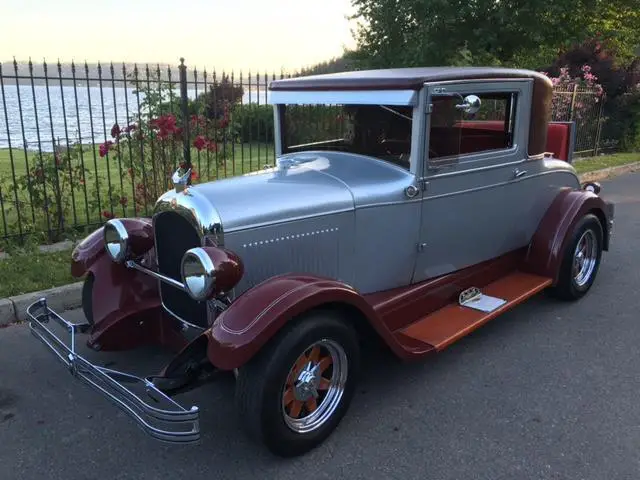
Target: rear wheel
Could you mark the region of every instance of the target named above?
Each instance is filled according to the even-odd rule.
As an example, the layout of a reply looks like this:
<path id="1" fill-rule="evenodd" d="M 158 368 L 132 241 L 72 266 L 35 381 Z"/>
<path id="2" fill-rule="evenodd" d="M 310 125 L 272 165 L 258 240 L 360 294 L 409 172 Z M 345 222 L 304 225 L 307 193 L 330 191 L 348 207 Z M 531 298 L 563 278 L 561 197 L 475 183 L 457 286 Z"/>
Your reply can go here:
<path id="1" fill-rule="evenodd" d="M 262 442 L 275 454 L 282 456 L 293 456 L 302 454 L 321 444 L 338 425 L 348 408 L 353 395 L 359 366 L 359 347 L 355 331 L 346 323 L 332 313 L 317 312 L 301 319 L 285 330 L 258 355 L 238 371 L 236 390 L 236 400 L 240 415 L 246 429 L 253 438 Z"/>
<path id="2" fill-rule="evenodd" d="M 556 296 L 565 300 L 576 300 L 585 295 L 595 280 L 601 260 L 603 241 L 603 229 L 599 220 L 594 214 L 587 214 L 576 225 L 566 248 L 560 269 L 558 282 L 553 291 Z"/>

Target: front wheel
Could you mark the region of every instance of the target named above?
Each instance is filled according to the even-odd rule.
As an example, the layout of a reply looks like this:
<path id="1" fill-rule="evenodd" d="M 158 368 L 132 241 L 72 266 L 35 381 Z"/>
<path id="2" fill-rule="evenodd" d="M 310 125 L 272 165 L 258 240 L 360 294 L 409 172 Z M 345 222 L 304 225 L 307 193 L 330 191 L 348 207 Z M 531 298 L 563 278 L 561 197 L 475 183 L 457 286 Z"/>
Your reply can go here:
<path id="1" fill-rule="evenodd" d="M 587 214 L 576 224 L 565 252 L 560 269 L 558 282 L 553 291 L 556 296 L 565 300 L 577 300 L 586 294 L 595 280 L 601 260 L 603 244 L 603 228 L 598 218 L 592 214 Z"/>
<path id="2" fill-rule="evenodd" d="M 236 387 L 236 401 L 242 421 L 250 436 L 261 441 L 275 454 L 288 457 L 302 454 L 319 445 L 333 432 L 346 412 L 353 396 L 359 365 L 359 347 L 355 331 L 343 320 L 330 312 L 317 312 L 300 319 L 280 333 L 268 346 L 246 365 L 239 369 Z"/>

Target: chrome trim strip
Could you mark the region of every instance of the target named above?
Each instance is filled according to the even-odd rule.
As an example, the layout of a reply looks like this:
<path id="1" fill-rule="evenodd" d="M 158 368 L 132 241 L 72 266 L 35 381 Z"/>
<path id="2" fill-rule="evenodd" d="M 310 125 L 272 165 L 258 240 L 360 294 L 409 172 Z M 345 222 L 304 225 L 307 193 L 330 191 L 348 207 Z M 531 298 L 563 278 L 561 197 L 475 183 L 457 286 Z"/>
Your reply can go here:
<path id="1" fill-rule="evenodd" d="M 274 222 L 270 221 L 247 224 L 226 230 L 226 233 L 234 233 L 248 230 L 268 226 L 274 226 L 288 223 L 292 223 L 296 221 L 305 220 L 316 218 L 329 217 L 334 215 L 353 212 L 355 207 L 347 207 L 349 208 L 338 209 L 311 214 L 288 217 L 285 219 Z"/>
<path id="2" fill-rule="evenodd" d="M 165 311 L 171 315 L 176 319 L 183 324 L 183 327 L 188 327 L 196 329 L 200 331 L 204 331 L 205 329 L 204 327 L 196 325 L 192 323 L 185 320 L 170 309 L 166 306 L 163 300 L 161 300 L 161 304 Z M 209 316 L 211 306 L 207 302 L 207 310 Z"/>
<path id="3" fill-rule="evenodd" d="M 161 281 L 181 290 L 186 291 L 184 284 L 172 278 L 165 276 L 147 268 L 140 265 L 129 259 L 125 264 L 127 268 L 134 269 L 149 275 Z"/>
<path id="4" fill-rule="evenodd" d="M 165 212 L 174 212 L 180 215 L 190 223 L 196 230 L 201 240 L 201 246 L 205 246 L 205 237 L 209 236 L 213 236 L 217 245 L 223 248 L 224 244 L 224 232 L 220 215 L 210 202 L 203 195 L 198 193 L 195 188 L 190 187 L 180 192 L 173 190 L 167 192 L 160 197 L 156 202 L 153 213 L 153 221 L 155 225 L 155 217 Z"/>
<path id="5" fill-rule="evenodd" d="M 466 84 L 475 83 L 483 85 L 489 82 L 493 83 L 497 82 L 522 83 L 528 83 L 533 81 L 533 77 L 525 76 L 520 77 L 483 77 L 467 79 L 457 79 L 442 81 L 434 81 L 424 82 L 423 85 L 427 87 L 443 85 L 447 85 Z"/>
<path id="6" fill-rule="evenodd" d="M 462 194 L 475 192 L 485 190 L 519 182 L 526 181 L 530 179 L 550 174 L 566 173 L 575 176 L 575 174 L 569 170 L 559 171 L 561 170 L 556 170 L 552 171 L 546 171 L 524 176 L 517 178 L 513 178 L 509 180 L 467 189 L 430 196 L 426 195 L 421 199 L 424 201 L 447 197 Z"/>
<path id="7" fill-rule="evenodd" d="M 345 90 L 341 91 L 335 90 L 319 90 L 270 90 L 269 95 L 268 104 L 274 105 L 283 104 L 342 104 L 415 106 L 417 103 L 417 91 L 412 89 L 400 90 Z"/>
<path id="8" fill-rule="evenodd" d="M 224 230 L 219 212 L 203 195 L 199 194 L 192 188 L 186 188 L 178 193 L 174 190 L 167 192 L 156 201 L 153 214 L 154 236 L 154 245 L 158 245 L 155 224 L 156 216 L 166 212 L 175 212 L 187 220 L 197 232 L 200 239 L 200 246 L 206 246 L 206 237 L 212 237 L 217 246 L 224 247 Z M 201 327 L 186 321 L 166 307 L 160 288 L 161 304 L 166 311 L 185 325 L 200 329 Z M 211 307 L 207 302 L 207 316 L 211 316 Z M 180 283 L 180 288 L 184 290 L 184 286 Z M 161 261 L 158 255 L 157 262 Z M 174 286 L 178 286 L 170 282 Z"/>
<path id="9" fill-rule="evenodd" d="M 63 318 L 47 306 L 46 298 L 42 298 L 27 307 L 30 331 L 41 341 L 68 367 L 71 374 L 80 379 L 110 400 L 132 418 L 147 434 L 161 441 L 172 443 L 194 443 L 200 440 L 199 417 L 199 409 L 195 405 L 188 409 L 180 405 L 156 387 L 150 380 L 92 364 L 76 352 L 76 333 L 88 325 L 73 324 Z M 69 346 L 44 325 L 52 319 L 70 333 Z M 145 401 L 124 384 L 134 384 L 143 389 L 153 402 L 153 405 Z M 161 405 L 160 409 L 154 405 Z"/>

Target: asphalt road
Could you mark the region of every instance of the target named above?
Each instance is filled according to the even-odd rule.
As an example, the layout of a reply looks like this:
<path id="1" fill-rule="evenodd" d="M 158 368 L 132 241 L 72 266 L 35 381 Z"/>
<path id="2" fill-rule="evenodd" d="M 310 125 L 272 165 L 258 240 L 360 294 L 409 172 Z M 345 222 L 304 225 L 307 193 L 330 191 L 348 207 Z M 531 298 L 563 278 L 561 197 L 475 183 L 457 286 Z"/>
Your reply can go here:
<path id="1" fill-rule="evenodd" d="M 617 202 L 615 234 L 612 249 L 605 257 L 596 283 L 589 295 L 576 304 L 562 304 L 543 295 L 490 323 L 436 357 L 414 364 L 402 364 L 389 357 L 367 359 L 360 389 L 345 420 L 325 445 L 301 458 L 286 460 L 273 457 L 247 440 L 237 425 L 233 404 L 233 379 L 227 378 L 181 396 L 184 403 L 201 405 L 203 440 L 198 446 L 169 447 L 151 440 L 111 404 L 70 376 L 22 325 L 0 330 L 0 479 L 239 479 L 393 478 L 402 479 L 552 479 L 637 480 L 640 476 L 640 307 L 640 174 L 631 174 L 604 183 L 603 196 Z M 140 351 L 116 357 L 116 368 L 144 367 L 149 360 Z"/>

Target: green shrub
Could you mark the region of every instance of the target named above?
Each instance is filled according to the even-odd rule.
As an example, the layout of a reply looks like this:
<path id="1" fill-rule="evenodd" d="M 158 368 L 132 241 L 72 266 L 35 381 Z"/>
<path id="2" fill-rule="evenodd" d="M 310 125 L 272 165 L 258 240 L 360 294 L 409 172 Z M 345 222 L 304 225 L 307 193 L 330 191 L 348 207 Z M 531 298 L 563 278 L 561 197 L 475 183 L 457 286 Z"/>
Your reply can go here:
<path id="1" fill-rule="evenodd" d="M 640 151 L 640 87 L 637 87 L 632 90 L 609 100 L 605 105 L 605 111 L 603 128 L 601 136 L 601 143 L 605 144 L 613 140 L 617 143 L 616 149 L 620 151 Z"/>
<path id="2" fill-rule="evenodd" d="M 236 125 L 238 140 L 244 143 L 255 142 L 271 143 L 274 139 L 274 119 L 273 106 L 267 105 L 247 104 L 249 105 L 236 105 L 233 112 L 233 117 Z"/>

